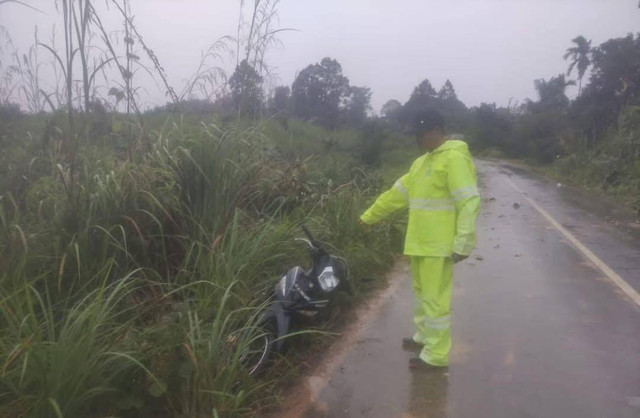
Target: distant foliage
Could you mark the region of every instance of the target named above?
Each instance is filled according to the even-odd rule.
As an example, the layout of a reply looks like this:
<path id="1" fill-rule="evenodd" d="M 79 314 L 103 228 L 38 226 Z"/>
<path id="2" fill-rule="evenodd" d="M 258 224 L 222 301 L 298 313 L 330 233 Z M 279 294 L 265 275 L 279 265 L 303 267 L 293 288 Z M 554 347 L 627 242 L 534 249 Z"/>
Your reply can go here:
<path id="1" fill-rule="evenodd" d="M 468 123 L 468 110 L 466 106 L 458 97 L 454 87 L 451 81 L 448 78 L 445 83 L 438 93 L 438 107 L 443 114 L 451 131 L 455 131 L 458 133 L 463 132 L 467 129 Z"/>
<path id="2" fill-rule="evenodd" d="M 372 90 L 367 87 L 351 86 L 349 80 L 342 72 L 342 67 L 338 61 L 327 57 L 322 59 L 320 63 L 309 65 L 299 73 L 294 82 L 291 91 L 291 105 L 293 114 L 301 119 L 311 120 L 331 129 L 342 126 L 360 127 L 364 125 L 371 109 L 371 103 Z"/>
<path id="3" fill-rule="evenodd" d="M 290 111 L 291 103 L 291 89 L 287 86 L 279 86 L 275 88 L 274 93 L 270 100 L 270 104 L 269 107 L 271 115 L 284 115 L 288 116 Z"/>
<path id="4" fill-rule="evenodd" d="M 399 123 L 399 115 L 402 109 L 402 105 L 398 100 L 392 99 L 384 104 L 381 109 L 381 114 L 384 119 L 393 124 Z"/>
<path id="5" fill-rule="evenodd" d="M 342 72 L 342 67 L 336 59 L 327 58 L 322 59 L 320 63 L 310 65 L 301 71 L 296 78 L 292 86 L 292 99 L 294 114 L 298 117 L 305 119 L 317 120 L 321 124 L 330 128 L 335 128 L 338 124 L 340 119 L 341 105 L 346 99 L 349 93 L 349 80 Z"/>
<path id="6" fill-rule="evenodd" d="M 535 81 L 535 87 L 538 94 L 537 100 L 528 100 L 521 106 L 517 108 L 499 108 L 494 104 L 482 104 L 472 110 L 473 116 L 470 129 L 468 131 L 472 145 L 477 149 L 496 148 L 513 157 L 526 158 L 533 158 L 540 162 L 549 163 L 558 157 L 566 154 L 572 141 L 573 134 L 568 123 L 568 116 L 569 100 L 566 95 L 566 87 L 573 83 L 565 81 L 565 76 L 561 74 L 548 80 L 540 79 Z"/>
<path id="7" fill-rule="evenodd" d="M 397 124 L 398 127 L 403 128 L 412 120 L 415 114 L 425 109 L 435 109 L 442 113 L 445 118 L 448 131 L 458 133 L 463 131 L 469 117 L 466 106 L 458 99 L 455 89 L 451 81 L 448 79 L 438 92 L 427 78 L 425 79 L 416 86 L 407 102 L 400 108 L 393 102 L 388 102 L 390 108 L 382 109 L 390 113 L 386 118 L 391 122 Z"/>
<path id="8" fill-rule="evenodd" d="M 348 95 L 346 99 L 345 109 L 344 113 L 347 124 L 358 127 L 363 126 L 367 119 L 368 113 L 371 109 L 370 101 L 371 101 L 372 92 L 370 88 L 364 87 L 351 86 L 348 91 Z"/>
<path id="9" fill-rule="evenodd" d="M 258 117 L 261 114 L 264 102 L 263 77 L 244 59 L 237 67 L 229 80 L 229 86 L 233 103 L 234 112 L 240 116 Z"/>
<path id="10" fill-rule="evenodd" d="M 15 103 L 7 103 L 5 104 L 0 104 L 0 121 L 5 122 L 18 117 L 22 115 L 21 109 L 19 105 Z"/>
<path id="11" fill-rule="evenodd" d="M 400 118 L 402 123 L 407 124 L 412 120 L 414 115 L 421 110 L 427 108 L 437 107 L 438 101 L 438 96 L 436 91 L 433 87 L 428 79 L 425 79 L 415 87 L 407 103 L 403 106 Z"/>
<path id="12" fill-rule="evenodd" d="M 513 127 L 513 115 L 507 109 L 499 108 L 494 104 L 483 103 L 479 106 L 472 109 L 471 129 L 468 131 L 471 144 L 476 150 L 482 150 L 488 148 L 496 148 L 506 150 L 513 155 L 517 155 L 522 153 L 522 151 L 514 149 L 514 145 L 509 142 L 512 137 Z"/>
<path id="13" fill-rule="evenodd" d="M 566 112 L 570 102 L 566 94 L 566 89 L 568 86 L 575 85 L 575 82 L 566 80 L 564 74 L 561 74 L 548 80 L 542 79 L 538 79 L 533 82 L 539 99 L 535 101 L 528 100 L 525 104 L 525 108 L 528 112 L 537 113 L 548 111 L 553 111 Z"/>
<path id="14" fill-rule="evenodd" d="M 571 109 L 572 116 L 575 120 L 575 126 L 584 135 L 588 136 L 591 142 L 595 143 L 616 120 L 622 109 L 626 106 L 632 106 L 640 104 L 640 48 L 640 35 L 629 34 L 625 37 L 608 40 L 591 51 L 592 68 L 589 83 L 583 90 L 581 95 L 576 100 Z"/>
<path id="15" fill-rule="evenodd" d="M 157 106 L 147 111 L 146 114 L 161 114 L 166 113 L 189 114 L 202 115 L 215 113 L 220 110 L 215 103 L 205 99 L 191 99 L 187 100 L 182 100 L 177 103 L 171 102 L 161 106 Z"/>
<path id="16" fill-rule="evenodd" d="M 467 133 L 472 146 L 477 150 L 498 150 L 510 157 L 528 158 L 543 163 L 553 163 L 558 175 L 574 183 L 599 188 L 622 195 L 640 210 L 640 106 L 640 35 L 630 34 L 624 37 L 611 39 L 596 47 L 591 47 L 591 42 L 582 36 L 574 38 L 564 57 L 569 61 L 568 75 L 577 70 L 578 82 L 578 97 L 572 101 L 567 97 L 566 89 L 576 83 L 563 74 L 547 79 L 535 80 L 534 85 L 538 96 L 536 100 L 527 100 L 523 105 L 504 108 L 484 104 L 472 109 L 472 123 Z M 583 78 L 588 75 L 588 82 L 582 87 Z"/>
<path id="17" fill-rule="evenodd" d="M 0 153 L 4 147 L 4 143 L 8 142 L 9 138 L 8 138 L 12 131 L 12 123 L 16 120 L 23 115 L 19 105 L 12 103 L 7 103 L 5 104 L 0 104 Z M 2 174 L 2 170 L 0 170 L 0 174 Z"/>

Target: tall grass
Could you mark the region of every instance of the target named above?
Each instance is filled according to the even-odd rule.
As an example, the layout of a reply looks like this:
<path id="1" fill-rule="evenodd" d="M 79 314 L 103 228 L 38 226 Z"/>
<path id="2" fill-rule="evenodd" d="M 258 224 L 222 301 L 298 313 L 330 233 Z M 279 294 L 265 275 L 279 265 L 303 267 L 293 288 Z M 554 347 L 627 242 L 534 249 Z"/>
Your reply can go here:
<path id="1" fill-rule="evenodd" d="M 26 414 L 33 416 L 87 416 L 96 410 L 106 398 L 118 392 L 124 376 L 136 366 L 135 361 L 126 353 L 134 348 L 131 310 L 138 308 L 127 303 L 136 288 L 136 280 L 130 275 L 107 284 L 106 280 L 86 295 L 67 306 L 63 303 L 55 304 L 51 301 L 48 285 L 27 284 L 10 294 L 3 294 L 2 307 L 3 336 L 0 340 L 2 348 L 2 384 L 5 413 L 12 411 L 17 417 Z M 48 280 L 43 276 L 42 281 Z"/>
<path id="2" fill-rule="evenodd" d="M 359 167 L 350 147 L 358 141 L 356 134 L 324 131 L 309 125 L 293 123 L 295 135 L 283 139 L 276 121 L 259 127 L 244 123 L 223 124 L 213 121 L 197 124 L 189 119 L 172 117 L 149 132 L 150 146 L 125 155 L 104 140 L 79 141 L 76 174 L 59 164 L 56 153 L 24 151 L 24 158 L 15 160 L 7 174 L 10 181 L 0 183 L 0 415 L 85 417 L 98 416 L 250 416 L 258 408 L 275 401 L 276 374 L 255 380 L 240 365 L 238 347 L 228 343 L 228 336 L 244 328 L 242 346 L 261 333 L 254 324 L 278 277 L 289 266 L 305 262 L 305 250 L 294 242 L 303 221 L 350 263 L 355 293 L 369 288 L 392 263 L 399 223 L 365 231 L 358 226 L 356 218 L 383 184 L 378 176 Z M 0 154 L 2 164 L 26 145 L 17 140 L 9 144 L 10 152 Z M 316 138 L 334 137 L 334 144 L 314 154 Z M 76 193 L 69 193 L 72 175 Z"/>

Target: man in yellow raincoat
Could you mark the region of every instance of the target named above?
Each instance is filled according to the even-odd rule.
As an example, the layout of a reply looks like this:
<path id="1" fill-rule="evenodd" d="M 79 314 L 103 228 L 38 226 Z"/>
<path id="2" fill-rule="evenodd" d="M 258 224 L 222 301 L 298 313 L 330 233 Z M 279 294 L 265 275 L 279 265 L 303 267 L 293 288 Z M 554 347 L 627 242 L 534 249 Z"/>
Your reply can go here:
<path id="1" fill-rule="evenodd" d="M 460 140 L 447 139 L 444 135 L 444 119 L 437 111 L 424 111 L 418 114 L 413 124 L 417 142 L 424 154 L 413 163 L 408 173 L 398 179 L 392 188 L 380 196 L 376 201 L 360 218 L 363 223 L 369 225 L 378 222 L 397 210 L 409 208 L 409 217 L 404 252 L 411 257 L 415 298 L 414 321 L 417 331 L 413 337 L 404 339 L 402 344 L 407 348 L 420 349 L 420 355 L 410 360 L 410 368 L 425 368 L 448 365 L 451 345 L 451 308 L 453 264 L 468 257 L 476 244 L 476 221 L 480 208 L 480 199 L 477 186 L 476 170 L 466 143 Z"/>

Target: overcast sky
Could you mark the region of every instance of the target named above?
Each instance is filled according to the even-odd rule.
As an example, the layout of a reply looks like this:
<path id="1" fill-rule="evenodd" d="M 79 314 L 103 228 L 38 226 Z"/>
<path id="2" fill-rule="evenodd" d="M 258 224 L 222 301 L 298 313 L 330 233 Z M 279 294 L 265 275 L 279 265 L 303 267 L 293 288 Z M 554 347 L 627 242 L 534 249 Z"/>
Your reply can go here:
<path id="1" fill-rule="evenodd" d="M 533 79 L 550 77 L 566 71 L 567 65 L 562 56 L 573 37 L 582 34 L 596 45 L 610 38 L 640 31 L 640 10 L 636 0 L 283 0 L 279 8 L 280 26 L 298 30 L 281 34 L 282 47 L 270 51 L 268 61 L 275 69 L 282 84 L 291 84 L 297 72 L 325 56 L 336 58 L 353 85 L 367 85 L 373 90 L 373 105 L 376 112 L 389 98 L 405 102 L 415 85 L 427 77 L 437 89 L 449 78 L 453 83 L 461 100 L 471 107 L 485 101 L 505 105 L 512 99 L 519 101 L 534 96 Z M 165 67 L 172 82 L 177 85 L 193 72 L 202 50 L 218 38 L 236 33 L 240 0 L 131 0 L 138 27 Z M 33 39 L 33 27 L 38 24 L 42 38 L 51 33 L 52 24 L 58 17 L 52 7 L 54 0 L 25 0 L 47 12 L 43 15 L 12 4 L 0 6 L 0 24 L 8 29 L 19 48 L 26 48 Z M 149 103 L 161 103 L 166 101 L 162 90 L 149 83 L 146 89 Z"/>

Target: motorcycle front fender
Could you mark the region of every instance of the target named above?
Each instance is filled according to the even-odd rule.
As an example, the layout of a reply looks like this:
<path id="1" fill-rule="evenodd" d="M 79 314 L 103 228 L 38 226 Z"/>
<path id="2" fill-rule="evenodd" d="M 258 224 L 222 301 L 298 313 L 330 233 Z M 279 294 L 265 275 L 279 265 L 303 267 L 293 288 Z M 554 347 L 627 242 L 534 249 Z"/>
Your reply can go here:
<path id="1" fill-rule="evenodd" d="M 269 306 L 263 315 L 260 322 L 264 324 L 272 321 L 276 326 L 277 338 L 274 344 L 275 351 L 279 353 L 283 351 L 285 339 L 290 330 L 290 316 L 285 311 L 281 302 L 275 302 Z"/>

